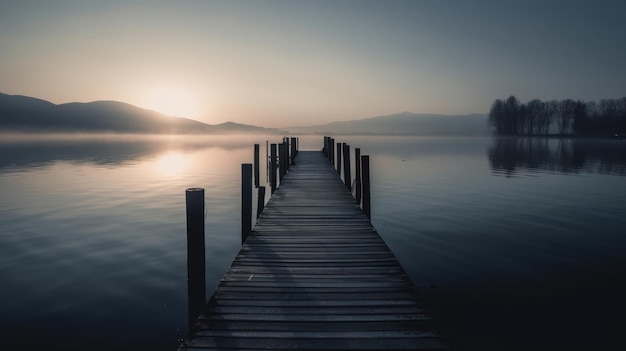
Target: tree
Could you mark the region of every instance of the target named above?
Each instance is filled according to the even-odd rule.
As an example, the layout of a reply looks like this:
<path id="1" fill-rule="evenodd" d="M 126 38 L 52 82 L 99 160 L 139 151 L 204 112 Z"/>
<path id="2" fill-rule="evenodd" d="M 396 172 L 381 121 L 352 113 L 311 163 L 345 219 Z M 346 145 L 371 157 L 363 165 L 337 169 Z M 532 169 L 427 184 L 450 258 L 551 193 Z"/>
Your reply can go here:
<path id="1" fill-rule="evenodd" d="M 508 98 L 507 98 L 504 104 L 505 122 L 505 134 L 510 135 L 514 135 L 518 134 L 518 122 L 520 114 L 520 104 L 515 96 L 512 95 Z"/>
<path id="2" fill-rule="evenodd" d="M 541 117 L 542 122 L 543 134 L 549 134 L 551 124 L 558 112 L 558 102 L 555 100 L 551 100 L 544 103 L 544 108 L 542 112 L 542 119 Z"/>
<path id="3" fill-rule="evenodd" d="M 527 134 L 531 135 L 534 134 L 539 134 L 539 132 L 541 125 L 540 121 L 542 114 L 543 109 L 545 108 L 544 104 L 541 100 L 537 99 L 533 99 L 526 104 L 526 116 Z"/>
<path id="4" fill-rule="evenodd" d="M 501 135 L 505 133 L 504 124 L 505 117 L 504 102 L 500 99 L 496 99 L 492 104 L 489 114 L 488 119 L 488 125 L 496 127 L 496 134 Z"/>
<path id="5" fill-rule="evenodd" d="M 560 134 L 566 134 L 569 130 L 569 128 L 573 119 L 574 115 L 575 102 L 571 99 L 566 99 L 560 101 L 557 106 L 556 115 L 556 119 Z"/>
<path id="6" fill-rule="evenodd" d="M 588 111 L 587 104 L 579 100 L 574 103 L 573 110 L 573 123 L 572 130 L 577 134 L 590 134 L 590 124 Z"/>

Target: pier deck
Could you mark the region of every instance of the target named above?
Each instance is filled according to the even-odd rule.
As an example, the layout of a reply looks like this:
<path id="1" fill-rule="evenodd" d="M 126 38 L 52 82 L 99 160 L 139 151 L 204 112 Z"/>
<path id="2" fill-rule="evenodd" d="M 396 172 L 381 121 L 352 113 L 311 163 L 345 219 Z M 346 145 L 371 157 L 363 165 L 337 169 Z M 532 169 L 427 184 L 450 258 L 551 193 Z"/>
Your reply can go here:
<path id="1" fill-rule="evenodd" d="M 181 342 L 179 350 L 223 350 L 234 349 L 257 350 L 399 350 L 446 349 L 446 345 L 430 326 L 430 319 L 421 305 L 417 289 L 407 276 L 397 260 L 360 208 L 324 154 L 318 151 L 301 151 L 280 185 L 269 201 L 248 238 L 197 321 L 197 329 Z"/>

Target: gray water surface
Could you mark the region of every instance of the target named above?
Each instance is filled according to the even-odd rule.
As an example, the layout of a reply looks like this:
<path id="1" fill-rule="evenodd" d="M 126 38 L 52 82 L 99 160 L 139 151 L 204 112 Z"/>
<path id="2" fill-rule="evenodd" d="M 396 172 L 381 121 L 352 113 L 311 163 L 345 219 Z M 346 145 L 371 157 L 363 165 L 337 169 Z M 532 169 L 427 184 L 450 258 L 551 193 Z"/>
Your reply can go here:
<path id="1" fill-rule="evenodd" d="M 617 140 L 573 140 L 541 139 L 336 136 L 336 140 L 349 143 L 371 157 L 372 179 L 372 222 L 423 294 L 433 315 L 458 349 L 543 349 L 594 345 L 615 346 L 621 329 L 607 320 L 626 311 L 622 298 L 626 268 L 626 142 Z M 100 349 L 173 350 L 186 331 L 186 261 L 184 189 L 198 186 L 206 189 L 207 290 L 210 295 L 238 251 L 240 240 L 240 163 L 252 163 L 253 143 L 261 143 L 261 159 L 265 158 L 265 141 L 281 142 L 276 136 L 138 137 L 4 138 L 0 145 L 0 344 L 25 349 L 59 345 L 69 349 Z M 301 149 L 321 149 L 322 136 L 301 136 Z M 266 184 L 266 169 L 262 168 L 261 184 Z"/>

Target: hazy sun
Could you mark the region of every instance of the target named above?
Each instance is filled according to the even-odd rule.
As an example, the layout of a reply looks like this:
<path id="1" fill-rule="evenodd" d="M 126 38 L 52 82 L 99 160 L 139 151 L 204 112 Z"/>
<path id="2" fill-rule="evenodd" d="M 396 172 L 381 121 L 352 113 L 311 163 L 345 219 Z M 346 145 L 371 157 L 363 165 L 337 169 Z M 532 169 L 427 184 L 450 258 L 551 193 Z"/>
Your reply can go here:
<path id="1" fill-rule="evenodd" d="M 196 118 L 197 113 L 196 108 L 197 103 L 193 93 L 186 91 L 183 89 L 171 87 L 165 87 L 161 88 L 158 88 L 151 92 L 148 98 L 148 103 L 149 108 L 164 114 L 177 117 Z"/>

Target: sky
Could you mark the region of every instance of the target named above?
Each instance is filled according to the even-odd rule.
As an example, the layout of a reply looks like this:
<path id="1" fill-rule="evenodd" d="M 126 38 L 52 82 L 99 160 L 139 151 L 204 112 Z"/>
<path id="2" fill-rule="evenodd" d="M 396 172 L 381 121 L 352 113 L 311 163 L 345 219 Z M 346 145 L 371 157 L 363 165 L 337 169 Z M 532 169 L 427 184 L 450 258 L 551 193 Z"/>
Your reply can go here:
<path id="1" fill-rule="evenodd" d="M 386 115 L 406 111 L 418 113 L 453 114 L 487 113 L 494 99 L 514 95 L 523 101 L 573 98 L 587 101 L 626 96 L 626 1 L 531 0 L 429 0 L 341 0 L 235 1 L 86 0 L 68 1 L 0 0 L 0 93 L 26 95 L 57 103 L 115 100 L 173 115 L 215 124 L 227 121 L 271 127 L 303 126 Z"/>

